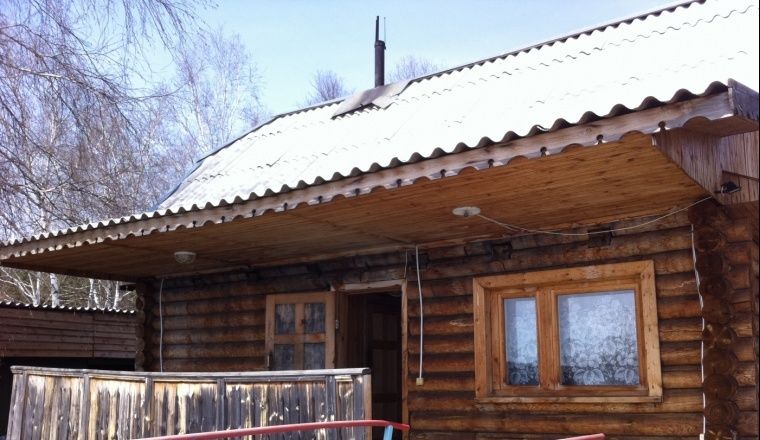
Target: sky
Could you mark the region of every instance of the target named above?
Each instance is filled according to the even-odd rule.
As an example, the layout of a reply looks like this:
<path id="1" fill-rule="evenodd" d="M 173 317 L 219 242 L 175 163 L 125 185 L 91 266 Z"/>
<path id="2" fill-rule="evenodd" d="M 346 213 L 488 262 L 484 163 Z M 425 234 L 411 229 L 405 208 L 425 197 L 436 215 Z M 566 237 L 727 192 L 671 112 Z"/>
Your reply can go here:
<path id="1" fill-rule="evenodd" d="M 202 12 L 201 17 L 211 28 L 223 27 L 227 33 L 238 33 L 251 52 L 260 76 L 263 102 L 271 113 L 277 114 L 298 109 L 310 91 L 312 76 L 318 70 L 333 70 L 344 79 L 348 88 L 358 91 L 374 87 L 374 22 L 376 14 L 385 18 L 386 76 L 401 57 L 412 56 L 427 59 L 444 69 L 491 57 L 577 31 L 672 4 L 666 0 L 472 0 L 468 1 L 390 0 L 379 1 L 291 0 L 220 0 L 217 6 Z"/>

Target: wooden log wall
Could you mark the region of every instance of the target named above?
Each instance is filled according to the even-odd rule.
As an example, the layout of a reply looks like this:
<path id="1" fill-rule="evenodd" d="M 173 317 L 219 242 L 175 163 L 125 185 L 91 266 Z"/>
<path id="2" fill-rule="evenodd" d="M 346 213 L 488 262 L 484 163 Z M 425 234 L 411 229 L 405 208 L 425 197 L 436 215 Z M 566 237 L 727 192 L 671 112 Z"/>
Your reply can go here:
<path id="1" fill-rule="evenodd" d="M 752 343 L 754 356 L 757 360 L 757 341 L 758 299 L 757 284 L 758 268 L 757 228 L 755 224 L 755 236 L 739 242 L 729 243 L 723 231 L 733 223 L 751 220 L 747 218 L 732 218 L 728 211 L 713 203 L 705 203 L 692 208 L 688 215 L 695 227 L 696 266 L 700 278 L 699 289 L 703 302 L 702 310 L 705 323 L 703 334 L 703 362 L 704 374 L 703 387 L 705 399 L 706 440 L 717 440 L 757 437 L 758 433 L 758 384 L 741 384 L 737 347 Z M 744 271 L 750 285 L 737 285 L 727 275 L 732 271 Z M 749 328 L 743 332 L 737 330 L 737 326 L 749 326 L 751 333 L 748 338 Z M 748 401 L 740 404 L 743 395 Z M 757 377 L 757 364 L 755 364 L 755 377 Z M 737 263 L 746 263 L 737 267 Z"/>
<path id="2" fill-rule="evenodd" d="M 135 335 L 137 325 L 133 313 L 107 312 L 95 310 L 73 310 L 44 308 L 0 303 L 0 358 L 101 358 L 130 359 L 135 356 L 137 341 Z"/>
<path id="3" fill-rule="evenodd" d="M 609 244 L 585 238 L 536 235 L 425 250 L 420 261 L 425 314 L 424 385 L 416 386 L 420 306 L 415 282 L 408 282 L 408 369 L 406 379 L 408 418 L 414 439 L 558 438 L 571 435 L 603 432 L 613 439 L 696 439 L 703 429 L 702 333 L 702 311 L 694 273 L 691 227 L 687 214 L 683 212 L 643 227 L 616 233 Z M 474 402 L 474 372 L 472 276 L 640 260 L 654 260 L 663 384 L 662 403 L 518 403 L 481 405 Z M 163 289 L 163 351 L 165 371 L 216 371 L 264 369 L 264 294 L 324 290 L 348 284 L 367 283 L 415 277 L 412 254 L 395 253 L 330 260 L 314 264 L 264 268 L 242 273 L 167 280 Z M 721 230 L 724 250 L 721 262 L 711 262 L 733 288 L 730 320 L 732 377 L 730 409 L 738 414 L 734 426 L 741 436 L 756 436 L 757 415 L 756 324 L 751 311 L 753 251 L 747 251 L 754 233 L 752 224 L 731 221 Z M 141 289 L 153 306 L 146 313 L 146 349 L 154 361 L 145 366 L 156 371 L 158 354 L 157 283 Z M 622 227 L 643 223 L 646 218 L 604 225 Z M 715 359 L 716 369 L 723 361 Z"/>

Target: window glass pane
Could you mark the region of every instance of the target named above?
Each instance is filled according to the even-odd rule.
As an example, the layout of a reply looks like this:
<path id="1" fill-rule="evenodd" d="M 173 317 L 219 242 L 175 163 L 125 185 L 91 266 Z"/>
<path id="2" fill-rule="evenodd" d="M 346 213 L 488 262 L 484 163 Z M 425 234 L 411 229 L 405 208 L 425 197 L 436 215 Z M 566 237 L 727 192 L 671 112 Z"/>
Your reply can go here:
<path id="1" fill-rule="evenodd" d="M 291 334 L 295 333 L 295 304 L 275 304 L 275 334 Z"/>
<path id="2" fill-rule="evenodd" d="M 273 361 L 273 370 L 290 370 L 294 369 L 294 344 L 274 344 Z"/>
<path id="3" fill-rule="evenodd" d="M 559 320 L 561 379 L 563 385 L 638 385 L 640 381 L 636 325 L 636 311 L 634 290 L 585 294 L 558 295 Z"/>
<path id="4" fill-rule="evenodd" d="M 507 371 L 506 383 L 513 385 L 538 385 L 538 377 L 537 331 L 536 322 L 536 307 L 534 298 L 512 298 L 504 300 L 505 331 L 506 343 Z"/>
<path id="5" fill-rule="evenodd" d="M 304 333 L 325 333 L 325 303 L 306 303 L 304 306 Z"/>
<path id="6" fill-rule="evenodd" d="M 323 369 L 325 366 L 325 343 L 304 343 L 304 369 L 308 370 L 311 369 Z"/>

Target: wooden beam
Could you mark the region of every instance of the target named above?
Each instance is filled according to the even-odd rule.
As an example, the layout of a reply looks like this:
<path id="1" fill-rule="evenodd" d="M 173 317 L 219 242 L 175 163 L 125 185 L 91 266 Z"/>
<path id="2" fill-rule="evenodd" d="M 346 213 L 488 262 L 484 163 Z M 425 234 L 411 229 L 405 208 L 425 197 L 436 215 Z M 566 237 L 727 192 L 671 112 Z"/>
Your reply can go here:
<path id="1" fill-rule="evenodd" d="M 696 182 L 715 197 L 720 202 L 727 205 L 758 201 L 758 170 L 760 163 L 758 148 L 758 131 L 721 137 L 683 128 L 653 134 L 656 147 Z M 738 193 L 726 194 L 721 192 L 721 186 L 728 181 L 734 181 L 741 189 Z"/>

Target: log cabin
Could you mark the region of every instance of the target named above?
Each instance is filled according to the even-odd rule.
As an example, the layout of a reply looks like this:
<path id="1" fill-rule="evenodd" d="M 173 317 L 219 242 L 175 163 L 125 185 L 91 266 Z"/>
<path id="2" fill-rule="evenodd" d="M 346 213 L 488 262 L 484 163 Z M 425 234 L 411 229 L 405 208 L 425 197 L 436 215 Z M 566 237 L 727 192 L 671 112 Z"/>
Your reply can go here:
<path id="1" fill-rule="evenodd" d="M 373 417 L 409 422 L 413 439 L 548 439 L 599 432 L 618 439 L 758 439 L 758 1 L 752 0 L 704 1 L 681 3 L 426 76 L 373 88 L 343 99 L 280 115 L 202 158 L 155 210 L 11 241 L 0 247 L 0 263 L 10 267 L 133 282 L 139 294 L 136 368 L 148 371 L 211 372 L 371 367 Z"/>

